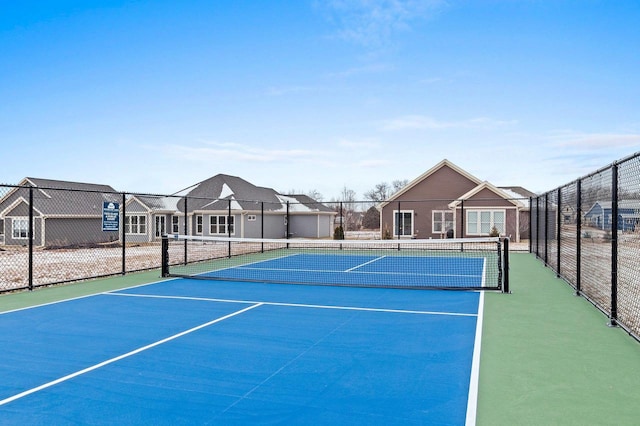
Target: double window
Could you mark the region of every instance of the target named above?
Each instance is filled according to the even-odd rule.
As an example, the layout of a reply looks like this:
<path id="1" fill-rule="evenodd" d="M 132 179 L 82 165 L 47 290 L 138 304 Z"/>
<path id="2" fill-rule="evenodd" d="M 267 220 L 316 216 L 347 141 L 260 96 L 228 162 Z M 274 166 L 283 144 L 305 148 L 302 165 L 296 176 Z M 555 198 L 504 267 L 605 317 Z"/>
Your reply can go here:
<path id="1" fill-rule="evenodd" d="M 466 213 L 467 222 L 466 233 L 470 235 L 489 235 L 494 227 L 495 227 L 500 234 L 504 234 L 505 230 L 505 210 L 468 210 Z"/>
<path id="2" fill-rule="evenodd" d="M 217 216 L 210 216 L 210 235 L 221 235 L 234 234 L 234 216 L 219 215 Z"/>
<path id="3" fill-rule="evenodd" d="M 125 218 L 125 230 L 126 234 L 146 234 L 147 230 L 146 215 L 127 215 Z"/>
<path id="4" fill-rule="evenodd" d="M 28 217 L 17 217 L 12 219 L 12 239 L 28 239 L 28 225 L 29 221 Z"/>
<path id="5" fill-rule="evenodd" d="M 454 216 L 452 211 L 444 210 L 446 211 L 432 211 L 432 233 L 444 234 L 449 230 L 454 228 Z"/>

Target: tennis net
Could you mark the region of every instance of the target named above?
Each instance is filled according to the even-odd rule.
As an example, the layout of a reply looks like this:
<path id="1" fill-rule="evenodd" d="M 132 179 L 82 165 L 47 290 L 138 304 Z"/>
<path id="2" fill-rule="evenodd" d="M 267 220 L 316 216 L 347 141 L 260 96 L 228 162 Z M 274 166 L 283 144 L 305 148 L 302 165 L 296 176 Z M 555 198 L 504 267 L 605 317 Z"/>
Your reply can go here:
<path id="1" fill-rule="evenodd" d="M 189 277 L 203 279 L 279 283 L 374 287 L 441 289 L 480 289 L 508 291 L 508 240 L 496 238 L 451 239 L 435 240 L 322 240 L 300 239 L 260 239 L 175 235 L 163 236 L 162 253 L 162 276 L 167 277 Z"/>

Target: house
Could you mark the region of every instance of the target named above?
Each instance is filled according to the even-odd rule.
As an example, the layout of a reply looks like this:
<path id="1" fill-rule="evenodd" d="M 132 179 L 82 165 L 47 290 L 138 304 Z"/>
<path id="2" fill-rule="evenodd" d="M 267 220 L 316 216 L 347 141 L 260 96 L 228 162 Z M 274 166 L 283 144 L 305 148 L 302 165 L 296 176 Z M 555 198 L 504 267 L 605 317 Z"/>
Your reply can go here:
<path id="1" fill-rule="evenodd" d="M 209 236 L 229 236 L 247 238 L 282 238 L 286 237 L 325 238 L 331 236 L 333 231 L 333 218 L 336 214 L 333 210 L 305 195 L 283 195 L 270 188 L 258 187 L 239 177 L 222 174 L 218 174 L 169 197 L 133 196 L 126 201 L 125 228 L 127 235 L 127 241 L 147 242 L 159 239 L 164 232 Z"/>
<path id="2" fill-rule="evenodd" d="M 445 159 L 409 183 L 378 207 L 381 212 L 381 228 L 382 238 L 443 238 L 452 236 L 458 238 L 488 236 L 495 227 L 501 235 L 510 236 L 512 240 L 518 242 L 523 238 L 528 238 L 528 197 L 524 194 L 533 194 L 519 187 L 506 187 L 502 189 L 479 179 L 451 162 Z"/>
<path id="3" fill-rule="evenodd" d="M 111 187 L 107 185 L 73 182 L 27 177 L 5 194 L 0 200 L 0 245 L 28 245 L 30 197 L 33 205 L 33 243 L 37 246 L 68 246 L 101 243 L 115 241 L 119 238 L 119 230 L 103 231 L 103 202 L 119 203 L 122 197 Z"/>
<path id="4" fill-rule="evenodd" d="M 640 200 L 630 199 L 618 200 L 618 230 L 629 231 L 634 231 L 640 222 Z M 612 201 L 596 201 L 592 207 L 584 215 L 585 221 L 585 225 L 604 230 L 612 230 Z"/>

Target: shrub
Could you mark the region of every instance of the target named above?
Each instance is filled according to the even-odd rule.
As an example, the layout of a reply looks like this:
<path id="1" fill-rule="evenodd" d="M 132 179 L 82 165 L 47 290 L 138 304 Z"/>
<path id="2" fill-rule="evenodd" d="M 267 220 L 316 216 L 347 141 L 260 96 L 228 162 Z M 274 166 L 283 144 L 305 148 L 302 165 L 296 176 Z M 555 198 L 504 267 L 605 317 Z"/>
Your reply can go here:
<path id="1" fill-rule="evenodd" d="M 336 240 L 344 240 L 344 231 L 342 226 L 339 226 L 334 229 L 333 239 Z"/>

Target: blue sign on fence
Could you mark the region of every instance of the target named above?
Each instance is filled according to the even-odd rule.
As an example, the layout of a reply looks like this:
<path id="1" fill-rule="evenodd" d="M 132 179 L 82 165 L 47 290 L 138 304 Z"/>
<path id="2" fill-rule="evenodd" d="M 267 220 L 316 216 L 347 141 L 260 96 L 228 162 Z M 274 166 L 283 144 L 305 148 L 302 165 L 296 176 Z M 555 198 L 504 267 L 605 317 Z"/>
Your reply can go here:
<path id="1" fill-rule="evenodd" d="M 113 202 L 103 202 L 102 221 L 102 231 L 119 231 L 119 203 Z"/>

